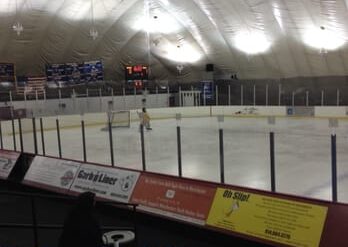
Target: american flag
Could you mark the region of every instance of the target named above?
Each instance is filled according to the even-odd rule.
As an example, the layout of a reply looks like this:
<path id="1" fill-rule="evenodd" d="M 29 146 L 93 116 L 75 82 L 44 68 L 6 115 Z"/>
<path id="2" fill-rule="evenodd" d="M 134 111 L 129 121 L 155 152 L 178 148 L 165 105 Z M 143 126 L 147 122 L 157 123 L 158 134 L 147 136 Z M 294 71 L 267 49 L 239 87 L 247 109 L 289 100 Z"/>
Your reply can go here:
<path id="1" fill-rule="evenodd" d="M 32 95 L 38 93 L 36 94 L 40 95 L 44 94 L 44 92 L 47 80 L 46 77 L 27 77 L 26 80 L 18 81 L 17 84 L 17 93 L 20 94 Z"/>

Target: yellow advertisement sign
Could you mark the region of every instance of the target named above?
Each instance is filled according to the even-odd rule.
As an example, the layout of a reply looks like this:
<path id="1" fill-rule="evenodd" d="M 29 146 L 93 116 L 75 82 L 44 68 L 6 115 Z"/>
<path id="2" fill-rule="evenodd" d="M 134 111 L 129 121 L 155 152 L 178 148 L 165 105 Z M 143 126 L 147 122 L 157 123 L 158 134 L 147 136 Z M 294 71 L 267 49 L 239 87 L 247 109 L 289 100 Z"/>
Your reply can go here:
<path id="1" fill-rule="evenodd" d="M 327 212 L 327 207 L 305 203 L 249 193 L 228 189 L 218 188 L 206 223 L 208 225 L 264 239 L 293 246 L 308 247 L 318 247 L 320 242 L 322 232 Z"/>

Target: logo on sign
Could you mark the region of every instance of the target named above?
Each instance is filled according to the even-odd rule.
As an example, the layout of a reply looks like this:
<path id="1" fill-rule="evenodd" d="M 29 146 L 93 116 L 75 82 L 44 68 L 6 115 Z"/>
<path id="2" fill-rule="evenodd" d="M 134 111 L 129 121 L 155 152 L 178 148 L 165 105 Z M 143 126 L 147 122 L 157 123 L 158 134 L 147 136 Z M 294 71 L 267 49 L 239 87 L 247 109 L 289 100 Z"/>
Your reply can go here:
<path id="1" fill-rule="evenodd" d="M 167 190 L 166 193 L 166 198 L 171 199 L 173 199 L 175 195 L 175 191 L 173 190 Z"/>
<path id="2" fill-rule="evenodd" d="M 64 175 L 60 178 L 61 182 L 62 187 L 63 186 L 66 186 L 70 184 L 70 183 L 73 179 L 74 178 L 74 174 L 73 171 L 69 170 L 67 171 L 66 171 Z"/>
<path id="3" fill-rule="evenodd" d="M 233 200 L 231 206 L 225 213 L 226 217 L 228 217 L 234 212 L 238 210 L 240 206 L 238 200 Z"/>
<path id="4" fill-rule="evenodd" d="M 129 191 L 131 189 L 134 182 L 134 175 L 129 175 L 125 177 L 120 179 L 121 190 L 125 192 Z"/>
<path id="5" fill-rule="evenodd" d="M 0 158 L 0 165 L 1 165 L 3 170 L 7 170 L 11 168 L 12 162 L 10 159 L 2 158 Z"/>

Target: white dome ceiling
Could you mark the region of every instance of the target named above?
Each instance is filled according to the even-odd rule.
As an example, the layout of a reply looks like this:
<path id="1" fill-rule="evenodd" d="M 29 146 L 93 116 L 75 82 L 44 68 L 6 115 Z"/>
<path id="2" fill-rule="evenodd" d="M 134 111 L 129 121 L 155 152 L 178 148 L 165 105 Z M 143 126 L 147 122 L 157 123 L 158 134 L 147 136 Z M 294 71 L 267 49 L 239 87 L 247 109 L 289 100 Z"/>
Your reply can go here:
<path id="1" fill-rule="evenodd" d="M 36 75 L 44 74 L 45 63 L 79 62 L 98 59 L 102 59 L 105 67 L 106 78 L 110 80 L 123 80 L 123 68 L 124 64 L 150 64 L 152 77 L 156 79 L 166 79 L 175 78 L 178 64 L 184 65 L 184 80 L 201 80 L 206 63 L 212 63 L 222 73 L 237 73 L 239 78 L 281 78 L 305 76 L 319 76 L 348 75 L 348 52 L 347 39 L 348 1 L 339 0 L 204 0 L 64 0 L 0 0 L 0 62 L 14 62 L 17 67 L 17 74 Z M 18 22 L 22 24 L 24 30 L 18 35 L 13 29 L 13 25 Z M 99 33 L 95 40 L 89 35 L 92 27 Z"/>

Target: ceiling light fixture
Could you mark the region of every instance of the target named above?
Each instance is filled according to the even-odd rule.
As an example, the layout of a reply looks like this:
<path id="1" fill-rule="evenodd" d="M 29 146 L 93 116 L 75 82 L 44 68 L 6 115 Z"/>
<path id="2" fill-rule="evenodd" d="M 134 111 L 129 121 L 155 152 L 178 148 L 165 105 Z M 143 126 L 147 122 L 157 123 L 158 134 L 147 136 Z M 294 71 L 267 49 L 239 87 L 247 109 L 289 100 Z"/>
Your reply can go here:
<path id="1" fill-rule="evenodd" d="M 234 41 L 237 48 L 242 51 L 250 55 L 262 53 L 264 53 L 271 48 L 271 43 L 263 32 L 253 31 L 255 32 L 246 31 L 245 32 L 241 32 L 237 34 Z"/>
<path id="2" fill-rule="evenodd" d="M 25 29 L 23 29 L 23 25 L 19 22 L 18 17 L 18 7 L 17 0 L 16 1 L 16 10 L 15 14 L 16 20 L 12 27 L 12 28 L 17 34 L 17 36 L 20 36 L 21 32 Z"/>
<path id="3" fill-rule="evenodd" d="M 97 29 L 95 27 L 94 15 L 93 0 L 91 0 L 91 18 L 92 26 L 90 30 L 89 31 L 89 35 L 94 39 L 92 40 L 96 40 L 97 39 L 99 34 L 98 33 Z"/>

